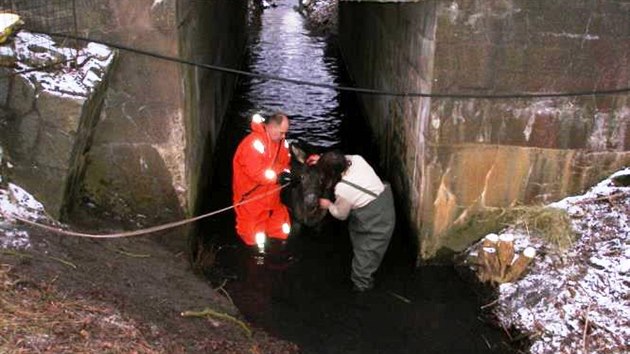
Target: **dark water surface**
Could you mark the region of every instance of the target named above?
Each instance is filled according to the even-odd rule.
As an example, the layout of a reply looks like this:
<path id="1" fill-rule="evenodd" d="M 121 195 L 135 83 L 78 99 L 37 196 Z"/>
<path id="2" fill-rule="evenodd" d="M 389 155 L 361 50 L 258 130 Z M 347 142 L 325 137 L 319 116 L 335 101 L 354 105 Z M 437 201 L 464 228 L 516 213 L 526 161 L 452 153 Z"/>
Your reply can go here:
<path id="1" fill-rule="evenodd" d="M 274 262 L 268 258 L 261 266 L 240 247 L 234 229 L 234 213 L 226 213 L 203 224 L 200 234 L 206 241 L 222 247 L 217 255 L 217 267 L 208 275 L 215 279 L 235 275 L 236 279 L 228 282 L 226 287 L 235 304 L 251 323 L 273 335 L 297 343 L 304 353 L 496 353 L 511 352 L 502 333 L 485 325 L 479 318 L 479 301 L 467 284 L 462 281 L 451 267 L 428 266 L 414 269 L 415 248 L 410 236 L 400 229 L 396 231 L 383 264 L 377 275 L 377 287 L 371 292 L 359 295 L 352 293 L 349 279 L 351 255 L 351 248 L 345 224 L 328 217 L 322 225 L 315 229 L 303 228 L 300 233 L 291 236 L 291 246 L 297 260 L 293 262 Z M 330 90 L 255 79 L 241 78 L 216 150 L 215 173 L 205 209 L 215 210 L 231 204 L 231 160 L 238 143 L 248 132 L 249 118 L 255 112 L 269 113 L 280 109 L 291 117 L 290 139 L 301 139 L 320 148 L 338 147 L 349 153 L 361 153 L 375 165 L 375 151 L 355 97 Z M 263 11 L 259 24 L 252 25 L 249 51 L 244 70 L 341 85 L 349 84 L 333 38 L 324 38 L 312 35 L 304 28 L 303 19 L 293 8 L 294 1 L 278 1 L 279 6 Z"/>

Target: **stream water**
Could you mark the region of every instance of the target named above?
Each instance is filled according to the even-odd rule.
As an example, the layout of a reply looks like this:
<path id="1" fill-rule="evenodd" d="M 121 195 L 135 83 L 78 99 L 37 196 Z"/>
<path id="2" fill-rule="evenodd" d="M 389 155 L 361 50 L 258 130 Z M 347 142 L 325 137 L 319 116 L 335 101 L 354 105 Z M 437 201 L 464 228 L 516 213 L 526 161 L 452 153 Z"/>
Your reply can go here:
<path id="1" fill-rule="evenodd" d="M 201 225 L 200 235 L 207 241 L 219 246 L 214 270 L 228 270 L 224 272 L 210 272 L 209 276 L 229 279 L 226 289 L 241 312 L 252 324 L 275 336 L 294 342 L 306 353 L 497 353 L 512 352 L 503 333 L 486 325 L 480 318 L 478 297 L 450 266 L 427 266 L 415 269 L 415 249 L 410 235 L 403 230 L 397 230 L 377 277 L 377 287 L 368 293 L 352 294 L 349 280 L 351 249 L 345 224 L 328 217 L 318 228 L 304 229 L 292 239 L 295 260 L 289 263 L 268 263 L 260 266 L 239 247 L 234 229 L 234 213 L 226 213 Z M 215 210 L 231 202 L 231 159 L 238 143 L 248 132 L 250 116 L 256 112 L 270 113 L 282 109 L 291 119 L 290 139 L 301 139 L 310 144 L 323 148 L 337 147 L 348 153 L 361 153 L 375 166 L 375 151 L 355 97 L 326 89 L 241 77 L 216 149 L 215 172 L 206 210 Z M 260 19 L 250 29 L 250 43 L 244 70 L 331 84 L 350 85 L 334 39 L 314 35 L 304 28 L 303 17 L 292 8 L 298 1 L 277 1 L 278 6 L 263 10 Z"/>

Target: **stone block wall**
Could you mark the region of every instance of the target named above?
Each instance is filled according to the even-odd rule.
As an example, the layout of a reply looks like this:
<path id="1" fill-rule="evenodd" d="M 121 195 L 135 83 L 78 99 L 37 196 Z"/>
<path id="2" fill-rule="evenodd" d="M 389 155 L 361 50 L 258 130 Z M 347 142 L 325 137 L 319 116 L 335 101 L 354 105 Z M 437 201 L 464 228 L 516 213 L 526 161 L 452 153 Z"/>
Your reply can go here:
<path id="1" fill-rule="evenodd" d="M 1 46 L 5 54 L 13 53 L 14 61 L 13 68 L 2 68 L 0 84 L 0 109 L 2 129 L 1 140 L 13 165 L 11 172 L 13 181 L 33 193 L 46 207 L 49 214 L 57 218 L 63 215 L 70 201 L 77 196 L 77 184 L 85 170 L 85 153 L 89 148 L 102 105 L 108 76 L 116 54 L 104 46 L 90 44 L 83 48 L 75 49 L 60 47 L 52 38 L 23 31 Z M 33 70 L 45 64 L 49 64 L 54 60 L 61 62 L 53 69 Z"/>
<path id="2" fill-rule="evenodd" d="M 183 64 L 158 59 L 127 51 L 122 51 L 106 95 L 104 106 L 89 156 L 83 187 L 83 198 L 124 219 L 134 219 L 141 224 L 150 225 L 194 214 L 204 185 L 210 176 L 211 154 L 236 77 L 212 72 Z M 208 64 L 238 67 L 244 50 L 247 2 L 222 0 L 204 1 L 169 0 L 158 1 L 150 0 L 77 0 L 79 33 L 89 37 L 113 42 L 129 47 Z"/>
<path id="3" fill-rule="evenodd" d="M 103 109 L 95 131 L 94 142 L 88 154 L 86 171 L 81 190 L 81 199 L 106 211 L 114 217 L 134 221 L 139 224 L 154 224 L 161 220 L 178 219 L 184 215 L 187 207 L 184 157 L 187 144 L 183 119 L 183 89 L 180 65 L 127 51 L 120 51 L 118 63 L 113 73 L 105 97 Z M 77 27 L 79 35 L 174 57 L 178 55 L 176 0 L 156 1 L 148 0 L 122 1 L 78 0 L 77 5 Z"/>
<path id="4" fill-rule="evenodd" d="M 48 208 L 58 209 L 60 205 L 96 207 L 117 219 L 131 221 L 136 225 L 151 225 L 197 213 L 212 175 L 212 154 L 237 77 L 170 61 L 158 59 L 131 51 L 121 50 L 110 76 L 107 90 L 98 91 L 99 112 L 93 109 L 89 98 L 72 97 L 62 101 L 37 88 L 37 79 L 18 77 L 10 82 L 0 77 L 0 98 L 13 113 L 3 115 L 13 121 L 11 131 L 20 132 L 14 140 L 21 142 L 15 153 L 32 162 L 51 167 L 42 176 L 74 164 L 67 161 L 80 155 L 81 168 L 65 177 L 75 203 L 64 202 L 61 197 L 69 193 L 59 191 L 57 199 L 45 203 Z M 75 34 L 132 48 L 201 63 L 238 68 L 247 39 L 246 31 L 249 1 L 212 0 L 204 1 L 170 0 L 0 0 L 0 9 L 15 11 L 26 21 L 25 27 L 37 30 Z M 95 127 L 87 145 L 90 149 L 79 154 L 69 153 L 72 137 L 57 136 L 53 139 L 41 126 L 52 126 L 41 113 L 58 104 L 67 114 L 68 124 L 93 111 L 98 116 L 85 123 Z M 31 172 L 33 188 L 49 188 L 42 184 Z"/>
<path id="5" fill-rule="evenodd" d="M 383 164 L 404 203 L 411 227 L 417 230 L 421 258 L 430 258 L 443 251 L 459 249 L 477 235 L 451 235 L 450 230 L 467 222 L 486 207 L 502 207 L 517 203 L 548 202 L 580 191 L 612 171 L 630 163 L 630 111 L 628 94 L 617 95 L 530 99 L 433 99 L 380 97 L 363 99 L 369 121 L 377 134 Z M 492 2 L 463 0 L 447 2 L 431 1 L 414 4 L 340 2 L 340 32 L 345 61 L 358 86 L 399 91 L 417 91 L 438 93 L 493 94 L 603 90 L 630 86 L 630 3 L 614 1 L 512 1 Z M 358 33 L 374 37 L 374 41 L 352 41 Z M 432 37 L 418 23 L 433 23 Z M 403 21 L 412 12 L 414 18 Z"/>

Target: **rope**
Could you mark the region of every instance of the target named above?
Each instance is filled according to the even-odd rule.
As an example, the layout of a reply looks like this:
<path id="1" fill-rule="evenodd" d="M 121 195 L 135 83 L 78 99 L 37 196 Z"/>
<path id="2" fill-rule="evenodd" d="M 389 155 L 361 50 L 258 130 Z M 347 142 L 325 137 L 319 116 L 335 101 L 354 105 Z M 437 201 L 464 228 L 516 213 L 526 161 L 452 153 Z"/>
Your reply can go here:
<path id="1" fill-rule="evenodd" d="M 266 80 L 271 80 L 285 82 L 298 85 L 325 88 L 333 90 L 375 95 L 403 97 L 417 97 L 436 98 L 459 99 L 525 99 L 538 98 L 571 97 L 598 95 L 613 95 L 626 93 L 630 93 L 630 87 L 624 87 L 615 89 L 568 92 L 500 94 L 496 95 L 484 94 L 462 94 L 456 93 L 452 94 L 438 93 L 408 92 L 401 92 L 336 85 L 289 78 L 275 75 L 255 73 L 214 65 L 202 63 L 130 47 L 102 40 L 85 37 L 52 32 L 38 31 L 31 31 L 37 33 L 79 41 L 97 43 L 121 50 L 143 55 L 159 59 L 193 66 L 215 71 L 251 77 Z"/>
<path id="2" fill-rule="evenodd" d="M 191 218 L 138 230 L 132 231 L 107 234 L 94 234 L 77 232 L 63 229 L 39 223 L 17 216 L 13 214 L 0 211 L 5 217 L 8 216 L 29 225 L 60 234 L 70 236 L 89 238 L 107 239 L 137 236 L 158 232 L 187 224 L 227 211 L 241 205 L 243 205 L 276 192 L 284 188 L 290 184 L 287 183 L 262 194 L 224 208 Z"/>

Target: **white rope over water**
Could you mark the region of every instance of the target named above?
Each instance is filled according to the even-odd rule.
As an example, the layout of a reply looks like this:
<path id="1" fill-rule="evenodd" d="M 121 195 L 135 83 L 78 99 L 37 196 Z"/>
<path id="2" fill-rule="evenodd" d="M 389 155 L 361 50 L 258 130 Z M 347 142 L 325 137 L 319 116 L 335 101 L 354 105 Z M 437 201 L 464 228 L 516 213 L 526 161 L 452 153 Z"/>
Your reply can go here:
<path id="1" fill-rule="evenodd" d="M 77 232 L 63 229 L 29 220 L 13 214 L 0 212 L 6 217 L 15 219 L 29 225 L 59 234 L 68 236 L 105 239 L 131 237 L 144 235 L 173 228 L 194 222 L 211 216 L 216 215 L 234 208 L 262 198 L 268 195 L 276 192 L 284 188 L 290 184 L 286 183 L 265 193 L 245 200 L 227 207 L 204 214 L 194 217 L 174 222 L 133 231 L 113 233 L 109 234 L 96 234 Z"/>

